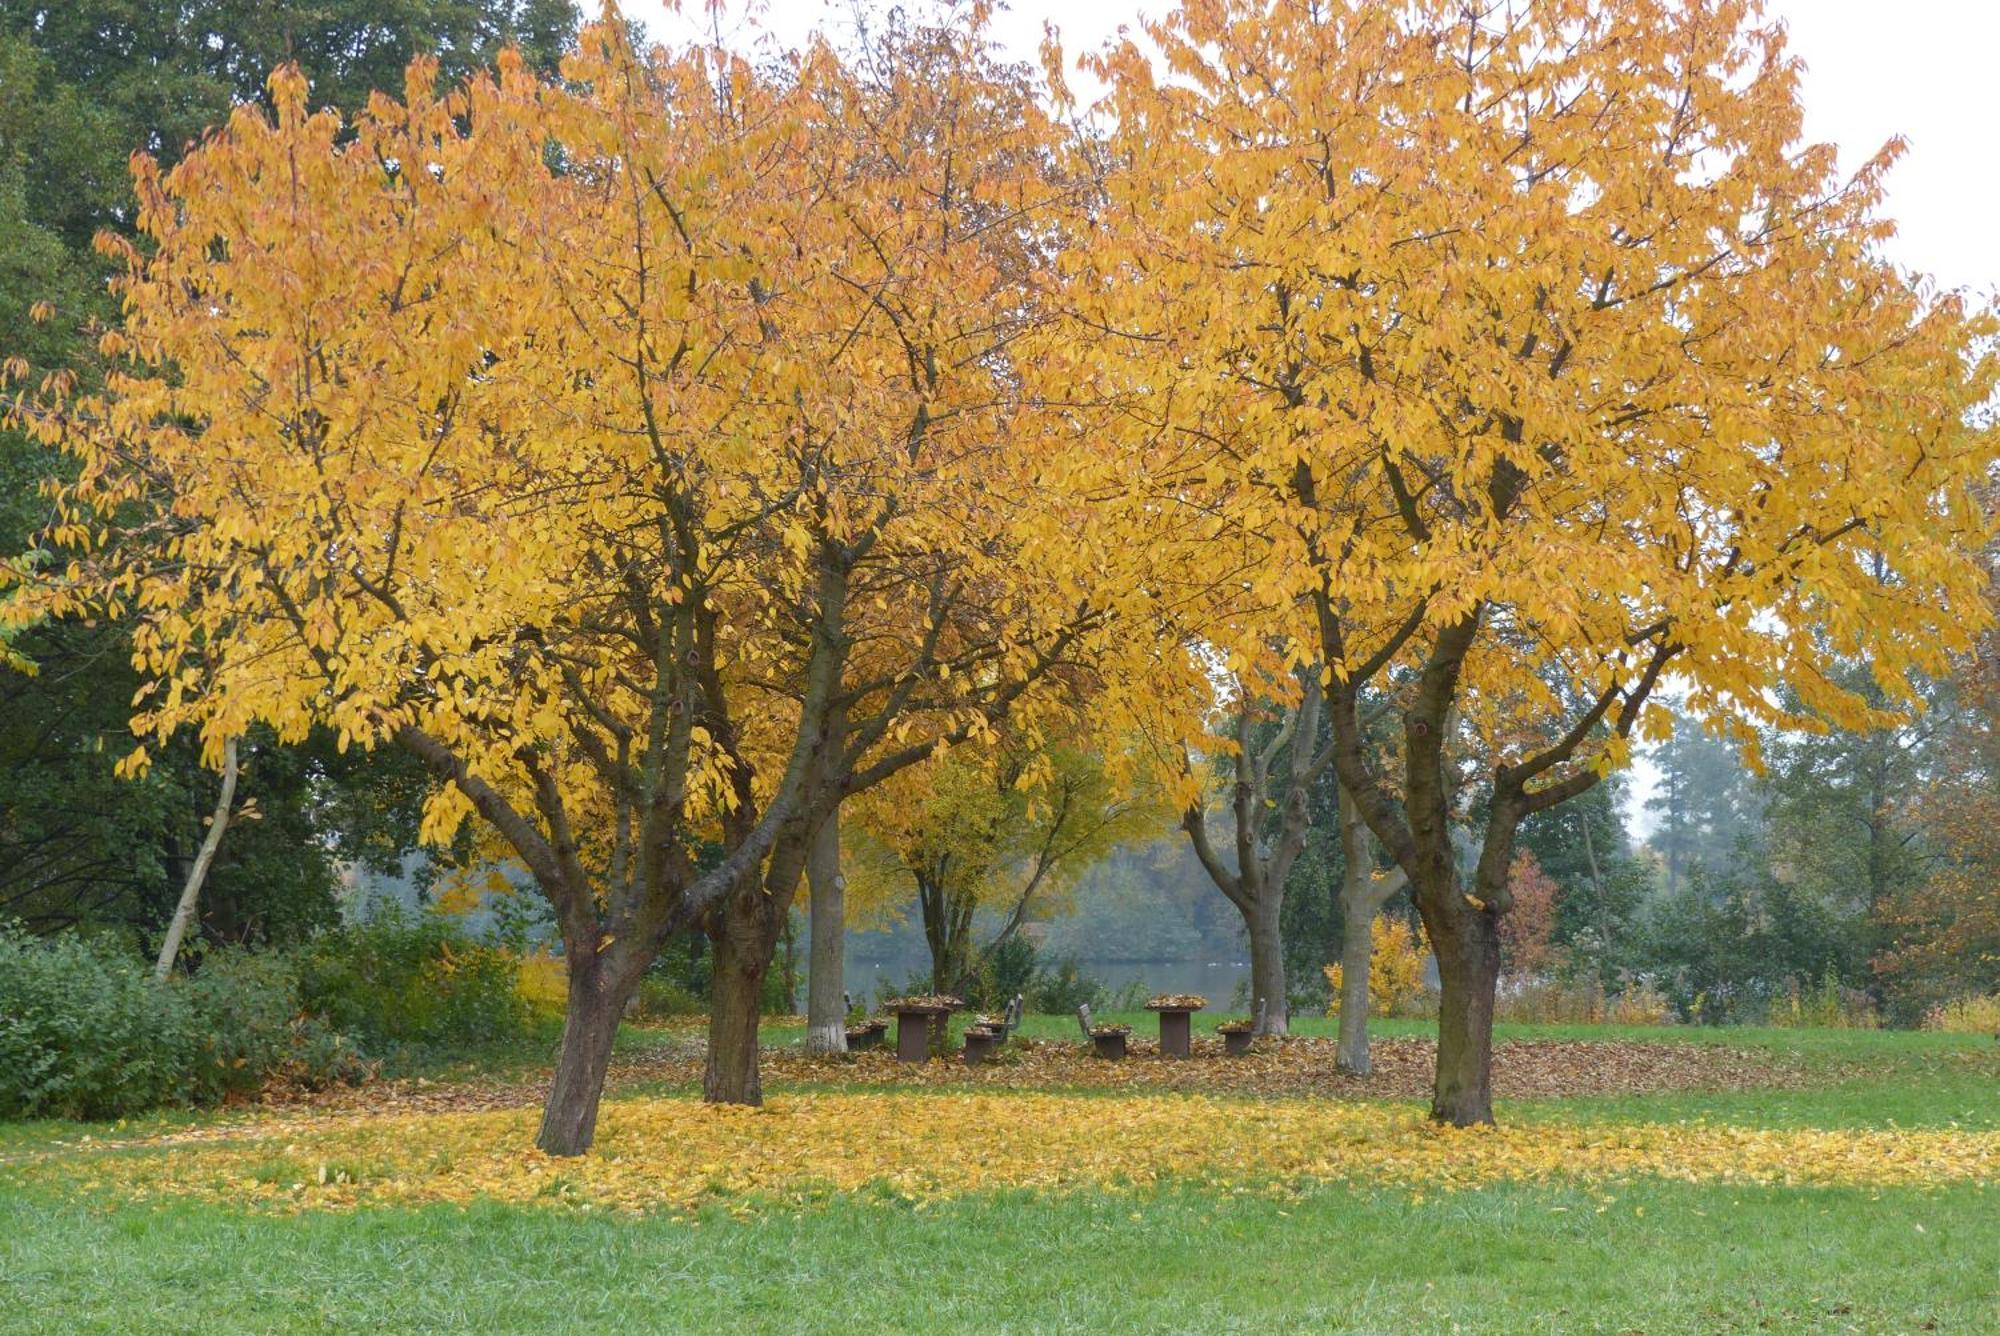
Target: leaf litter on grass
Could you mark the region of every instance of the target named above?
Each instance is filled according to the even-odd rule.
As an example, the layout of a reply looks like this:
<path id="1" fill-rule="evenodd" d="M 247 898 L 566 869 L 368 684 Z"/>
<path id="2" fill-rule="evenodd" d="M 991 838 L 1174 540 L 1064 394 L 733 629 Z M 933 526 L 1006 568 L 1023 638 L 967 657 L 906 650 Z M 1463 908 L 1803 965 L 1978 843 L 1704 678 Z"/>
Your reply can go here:
<path id="1" fill-rule="evenodd" d="M 576 1159 L 552 1159 L 531 1149 L 535 1117 L 527 1110 L 360 1116 L 290 1115 L 229 1127 L 226 1140 L 188 1131 L 115 1146 L 73 1148 L 18 1163 L 7 1172 L 57 1190 L 140 1200 L 197 1199 L 279 1210 L 491 1200 L 625 1211 L 692 1211 L 710 1203 L 804 1205 L 834 1193 L 869 1193 L 920 1203 L 986 1189 L 1141 1189 L 1177 1181 L 1232 1191 L 1279 1190 L 1333 1180 L 1439 1191 L 1504 1182 L 1602 1183 L 1642 1177 L 1752 1185 L 1924 1186 L 1995 1182 L 2000 1173 L 2000 1132 L 1768 1129 L 1709 1124 L 1535 1125 L 1462 1130 L 1435 1128 L 1415 1110 L 1377 1103 L 1160 1093 L 1097 1095 L 969 1091 L 796 1093 L 775 1097 L 762 1109 L 705 1105 L 688 1098 L 631 1098 L 606 1103 L 594 1152 Z"/>
<path id="2" fill-rule="evenodd" d="M 986 1063 L 970 1068 L 960 1061 L 902 1064 L 886 1049 L 832 1057 L 811 1055 L 794 1046 L 766 1048 L 760 1057 L 762 1082 L 768 1092 L 841 1086 L 920 1090 L 1042 1089 L 1179 1092 L 1284 1097 L 1316 1096 L 1352 1100 L 1411 1100 L 1428 1098 L 1434 1073 L 1435 1040 L 1415 1038 L 1378 1039 L 1371 1049 L 1374 1071 L 1364 1078 L 1337 1071 L 1333 1039 L 1295 1037 L 1258 1042 L 1244 1057 L 1225 1057 L 1220 1040 L 1197 1039 L 1191 1060 L 1161 1059 L 1154 1042 L 1135 1037 L 1128 1060 L 1106 1062 L 1081 1043 L 1017 1038 Z M 1712 1043 L 1535 1039 L 1503 1042 L 1495 1046 L 1495 1088 L 1502 1099 L 1788 1088 L 1806 1084 L 1812 1074 L 1796 1060 Z M 538 1106 L 546 1092 L 546 1074 L 531 1080 L 443 1082 L 404 1080 L 334 1088 L 275 1101 L 273 1106 L 359 1113 L 479 1111 Z M 700 1084 L 706 1051 L 696 1031 L 685 1041 L 613 1062 L 610 1088 Z"/>

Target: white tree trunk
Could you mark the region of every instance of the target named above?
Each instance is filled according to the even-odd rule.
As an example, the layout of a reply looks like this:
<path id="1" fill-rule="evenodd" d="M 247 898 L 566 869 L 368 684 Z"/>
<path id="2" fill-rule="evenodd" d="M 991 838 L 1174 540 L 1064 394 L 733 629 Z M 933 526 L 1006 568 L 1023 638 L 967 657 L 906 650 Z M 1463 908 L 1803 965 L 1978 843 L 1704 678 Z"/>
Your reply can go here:
<path id="1" fill-rule="evenodd" d="M 807 1031 L 807 1052 L 815 1054 L 843 1053 L 847 1049 L 845 1036 L 847 1008 L 844 989 L 844 881 L 839 868 L 839 830 L 837 809 L 826 817 L 814 837 L 807 861 L 810 928 Z"/>
<path id="2" fill-rule="evenodd" d="M 207 832 L 185 884 L 155 965 L 155 979 L 163 981 L 169 977 L 183 939 L 193 919 L 201 887 L 218 850 L 229 820 L 238 773 L 238 741 L 233 737 L 225 741 L 220 795 Z"/>
<path id="3" fill-rule="evenodd" d="M 1383 904 L 1408 882 L 1400 868 L 1381 878 L 1375 875 L 1375 843 L 1348 791 L 1343 786 L 1338 793 L 1339 825 L 1344 864 L 1341 897 L 1343 913 L 1342 986 L 1336 1064 L 1338 1071 L 1367 1076 L 1373 1068 L 1369 1045 L 1370 985 L 1374 921 Z"/>
<path id="4" fill-rule="evenodd" d="M 1338 1043 L 1335 1065 L 1339 1071 L 1357 1075 L 1368 1075 L 1372 1068 L 1369 1039 L 1370 978 L 1374 913 L 1344 895 L 1343 902 L 1346 918 L 1343 930 L 1342 965 L 1342 989 L 1339 1004 Z"/>

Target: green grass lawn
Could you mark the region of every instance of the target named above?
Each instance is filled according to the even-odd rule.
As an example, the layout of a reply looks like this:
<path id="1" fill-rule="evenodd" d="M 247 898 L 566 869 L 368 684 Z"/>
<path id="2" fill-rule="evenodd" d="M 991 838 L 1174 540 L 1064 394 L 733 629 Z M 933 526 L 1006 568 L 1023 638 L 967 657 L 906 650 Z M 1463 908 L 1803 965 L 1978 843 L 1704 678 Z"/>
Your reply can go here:
<path id="1" fill-rule="evenodd" d="M 2000 1326 L 2000 1202 L 1990 1190 L 1880 1193 L 1721 1188 L 1647 1182 L 1602 1192 L 1498 1187 L 1425 1198 L 1325 1187 L 1288 1200 L 1171 1191 L 1141 1198 L 1089 1193 L 1051 1201 L 998 1193 L 917 1209 L 848 1200 L 811 1213 L 623 1220 L 499 1206 L 259 1218 L 204 1206 L 109 1211 L 18 1197 L 0 1200 L 0 1323 L 14 1330 L 112 1331 L 395 1330 L 1237 1330 L 1693 1332 L 1774 1329 L 1989 1332 Z"/>
<path id="2" fill-rule="evenodd" d="M 1325 1185 L 1284 1194 L 1182 1186 L 1136 1193 L 1089 1190 L 1053 1198 L 1000 1190 L 921 1205 L 863 1194 L 802 1211 L 738 1201 L 696 1216 L 613 1217 L 553 1207 L 482 1204 L 265 1215 L 206 1203 L 131 1204 L 10 1182 L 5 1162 L 112 1128 L 0 1123 L 0 1329 L 28 1331 L 499 1330 L 1321 1330 L 1407 1332 L 2000 1331 L 2000 1194 L 1992 1183 L 1929 1189 L 1747 1187 L 1640 1179 L 1594 1188 L 1558 1182 L 1424 1193 Z M 1672 1123 L 1697 1119 L 1748 1126 L 2000 1129 L 2000 1048 L 1987 1038 L 1882 1032 L 1504 1027 L 1503 1038 L 1616 1038 L 1734 1045 L 1808 1074 L 1784 1089 L 1526 1101 L 1501 1106 L 1501 1119 Z M 175 1113 L 129 1123 L 117 1135 L 168 1130 L 216 1116 Z M 632 1031 L 620 1043 L 627 1053 L 695 1037 L 686 1032 Z M 1028 1032 L 1053 1038 L 1075 1033 L 1067 1017 L 1030 1017 Z M 1380 1035 L 1424 1034 L 1424 1022 L 1384 1022 Z M 1147 1034 L 1151 1017 L 1122 1017 Z"/>

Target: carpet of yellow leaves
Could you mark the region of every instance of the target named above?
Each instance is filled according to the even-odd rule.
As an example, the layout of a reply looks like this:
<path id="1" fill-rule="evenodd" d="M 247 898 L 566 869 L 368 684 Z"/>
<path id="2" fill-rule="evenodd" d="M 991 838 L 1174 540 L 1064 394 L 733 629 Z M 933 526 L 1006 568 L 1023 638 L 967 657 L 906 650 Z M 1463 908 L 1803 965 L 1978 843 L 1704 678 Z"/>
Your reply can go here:
<path id="1" fill-rule="evenodd" d="M 1058 1192 L 1080 1188 L 1131 1189 L 1179 1181 L 1234 1191 L 1280 1190 L 1322 1180 L 1442 1190 L 1506 1181 L 1609 1182 L 1643 1176 L 1728 1183 L 1886 1186 L 2000 1182 L 2000 1133 L 1940 1130 L 1770 1130 L 1697 1123 L 1670 1125 L 1534 1125 L 1461 1131 L 1433 1128 L 1410 1108 L 1317 1100 L 1253 1100 L 1167 1095 L 829 1093 L 784 1096 L 761 1110 L 709 1107 L 685 1098 L 620 1100 L 606 1105 L 595 1152 L 581 1159 L 553 1160 L 529 1149 L 535 1118 L 531 1110 L 366 1118 L 270 1118 L 132 1142 L 74 1147 L 13 1165 L 11 1171 L 65 1191 L 138 1199 L 204 1199 L 279 1210 L 495 1199 L 624 1211 L 689 1210 L 718 1200 L 741 1207 L 803 1205 L 832 1193 L 858 1192 L 921 1201 L 999 1187 Z"/>

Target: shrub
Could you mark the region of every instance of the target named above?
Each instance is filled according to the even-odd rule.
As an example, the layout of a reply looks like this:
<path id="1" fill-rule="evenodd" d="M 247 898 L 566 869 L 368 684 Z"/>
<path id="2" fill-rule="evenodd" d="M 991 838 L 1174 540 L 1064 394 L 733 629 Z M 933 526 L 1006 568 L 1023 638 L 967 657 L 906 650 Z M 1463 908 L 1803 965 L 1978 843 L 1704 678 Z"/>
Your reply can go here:
<path id="1" fill-rule="evenodd" d="M 1673 1010 L 1663 994 L 1642 983 L 1628 984 L 1623 991 L 1609 995 L 1591 979 L 1567 983 L 1545 979 L 1538 979 L 1504 987 L 1496 1000 L 1496 1020 L 1511 1023 L 1566 1024 L 1608 1024 L 1630 1026 L 1657 1026 L 1673 1024 Z"/>
<path id="2" fill-rule="evenodd" d="M 154 982 L 142 960 L 73 935 L 37 940 L 18 928 L 0 926 L 0 1117 L 113 1118 L 188 1099 L 194 1088 L 191 1059 L 196 1046 L 196 1022 L 185 991 Z"/>
<path id="3" fill-rule="evenodd" d="M 1424 997 L 1423 983 L 1426 952 L 1421 949 L 1418 933 L 1404 917 L 1385 915 L 1377 921 L 1369 974 L 1370 1013 L 1380 1018 L 1411 1013 Z M 1343 982 L 1342 965 L 1335 963 L 1323 967 L 1331 992 L 1330 1015 L 1337 1014 Z"/>
<path id="4" fill-rule="evenodd" d="M 982 955 L 970 981 L 967 998 L 977 1008 L 994 1011 L 1004 1009 L 1016 994 L 1025 996 L 1034 984 L 1038 963 L 1036 947 L 1025 937 L 1016 933 Z"/>
<path id="5" fill-rule="evenodd" d="M 519 955 L 516 960 L 516 991 L 534 1016 L 542 1018 L 559 1018 L 564 1014 L 567 1004 L 567 974 L 564 959 L 545 949 Z"/>
<path id="6" fill-rule="evenodd" d="M 1787 978 L 1782 992 L 1771 1001 L 1768 1019 L 1769 1025 L 1782 1028 L 1878 1028 L 1880 1023 L 1871 1001 L 1864 992 L 1843 987 L 1834 971 L 1829 968 L 1817 984 L 1809 984 L 1802 989 L 1797 978 Z"/>
<path id="7" fill-rule="evenodd" d="M 1668 998 L 1649 984 L 1632 984 L 1611 998 L 1607 1005 L 1604 1017 L 1606 1023 L 1633 1026 L 1662 1026 L 1675 1024 L 1674 1011 Z"/>
<path id="8" fill-rule="evenodd" d="M 641 979 L 635 1002 L 634 1019 L 653 1021 L 676 1017 L 702 1015 L 707 1009 L 704 1000 L 670 978 L 650 973 Z"/>
<path id="9" fill-rule="evenodd" d="M 1955 1033 L 1985 1034 L 2000 1038 L 2000 993 L 1983 996 L 1970 996 L 1933 1006 L 1923 1015 L 1923 1029 Z"/>
<path id="10" fill-rule="evenodd" d="M 39 939 L 0 925 L 0 1117 L 113 1118 L 167 1105 L 213 1102 L 258 1091 L 275 1079 L 315 1086 L 365 1074 L 360 1056 L 334 1030 L 298 1012 L 294 969 L 285 956 L 211 949 L 194 976 L 156 983 L 145 961 L 110 945 L 70 935 Z"/>
<path id="11" fill-rule="evenodd" d="M 1027 992 L 1029 1009 L 1046 1014 L 1074 1013 L 1081 1005 L 1099 1005 L 1104 995 L 1103 987 L 1094 979 L 1083 974 L 1076 959 L 1071 956 L 1059 962 L 1053 970 L 1043 969 L 1037 973 Z"/>
<path id="12" fill-rule="evenodd" d="M 363 1078 L 368 1070 L 360 1052 L 322 1019 L 302 1014 L 298 1004 L 298 970 L 295 961 L 282 953 L 226 949 L 208 951 L 194 974 L 171 985 L 183 993 L 195 1024 L 190 1069 L 193 1098 L 200 1103 L 255 1093 L 277 1080 L 310 1088 Z"/>
<path id="13" fill-rule="evenodd" d="M 438 915 L 389 911 L 362 923 L 316 937 L 300 959 L 300 997 L 304 1008 L 355 1039 L 369 1054 L 386 1057 L 407 1052 L 466 1049 L 520 1041 L 530 1029 L 531 1010 L 518 989 L 519 963 L 509 952 L 473 941 L 458 924 Z"/>

